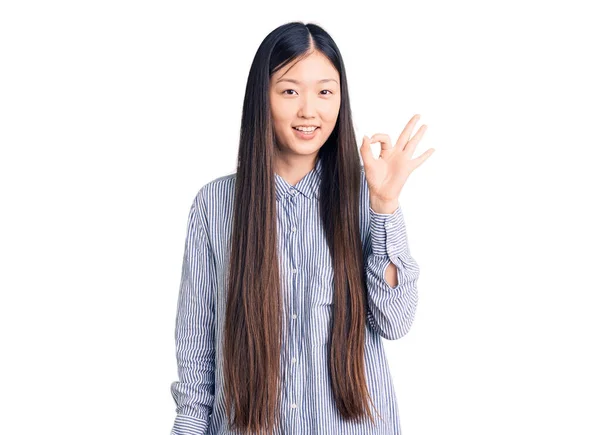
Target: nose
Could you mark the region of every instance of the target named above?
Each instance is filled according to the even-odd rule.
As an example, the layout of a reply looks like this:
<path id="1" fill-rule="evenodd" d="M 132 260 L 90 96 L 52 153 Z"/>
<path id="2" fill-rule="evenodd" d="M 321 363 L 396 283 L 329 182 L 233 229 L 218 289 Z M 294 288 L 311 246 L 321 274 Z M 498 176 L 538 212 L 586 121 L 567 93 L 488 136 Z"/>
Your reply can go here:
<path id="1" fill-rule="evenodd" d="M 313 96 L 308 93 L 300 100 L 299 116 L 305 118 L 314 118 L 316 114 L 316 105 L 314 101 L 313 102 Z M 317 98 L 316 95 L 314 98 Z"/>

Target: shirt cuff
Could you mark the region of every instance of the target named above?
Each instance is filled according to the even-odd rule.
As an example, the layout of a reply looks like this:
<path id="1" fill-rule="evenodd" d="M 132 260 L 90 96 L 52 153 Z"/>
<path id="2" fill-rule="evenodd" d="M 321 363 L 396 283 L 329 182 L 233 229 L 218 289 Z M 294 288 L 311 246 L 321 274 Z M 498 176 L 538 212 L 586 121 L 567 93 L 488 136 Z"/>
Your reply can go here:
<path id="1" fill-rule="evenodd" d="M 186 415 L 181 414 L 177 414 L 174 425 L 171 432 L 171 435 L 189 435 L 204 434 L 208 431 L 209 422 L 207 418 L 203 418 L 201 419 Z"/>
<path id="2" fill-rule="evenodd" d="M 407 244 L 404 217 L 400 206 L 391 214 L 376 213 L 369 205 L 370 223 L 370 229 L 372 250 L 373 254 L 385 256 L 392 258 L 404 253 L 407 249 Z"/>

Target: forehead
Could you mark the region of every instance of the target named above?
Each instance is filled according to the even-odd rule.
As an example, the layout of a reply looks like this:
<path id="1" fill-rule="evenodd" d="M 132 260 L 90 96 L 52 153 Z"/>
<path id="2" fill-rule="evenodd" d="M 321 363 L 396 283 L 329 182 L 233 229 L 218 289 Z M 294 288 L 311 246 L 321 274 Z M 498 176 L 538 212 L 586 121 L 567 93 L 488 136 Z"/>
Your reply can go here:
<path id="1" fill-rule="evenodd" d="M 323 83 L 334 84 L 339 83 L 339 74 L 328 58 L 318 52 L 315 52 L 300 60 L 292 62 L 291 66 L 287 65 L 275 73 L 272 78 L 272 83 L 293 83 L 301 85 L 310 85 Z M 329 81 L 332 79 L 336 81 Z"/>

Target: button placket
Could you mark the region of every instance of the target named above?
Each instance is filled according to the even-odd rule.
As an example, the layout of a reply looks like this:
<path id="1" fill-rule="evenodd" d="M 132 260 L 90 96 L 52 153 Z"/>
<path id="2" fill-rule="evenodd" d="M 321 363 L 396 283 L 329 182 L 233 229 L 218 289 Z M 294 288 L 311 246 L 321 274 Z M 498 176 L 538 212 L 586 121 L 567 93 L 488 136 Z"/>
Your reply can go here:
<path id="1" fill-rule="evenodd" d="M 298 241 L 297 212 L 297 196 L 299 192 L 292 188 L 288 193 L 287 200 L 288 213 L 290 228 L 290 247 L 292 266 L 292 308 L 292 325 L 290 325 L 292 333 L 289 344 L 289 355 L 293 355 L 290 360 L 288 369 L 289 375 L 289 392 L 288 396 L 291 402 L 290 406 L 293 410 L 297 408 L 298 381 L 297 379 L 298 373 L 296 368 L 297 364 L 297 350 L 299 346 L 298 340 L 301 338 L 299 333 L 300 325 L 295 321 L 297 318 L 298 302 L 298 275 L 299 269 L 296 261 L 298 257 Z"/>

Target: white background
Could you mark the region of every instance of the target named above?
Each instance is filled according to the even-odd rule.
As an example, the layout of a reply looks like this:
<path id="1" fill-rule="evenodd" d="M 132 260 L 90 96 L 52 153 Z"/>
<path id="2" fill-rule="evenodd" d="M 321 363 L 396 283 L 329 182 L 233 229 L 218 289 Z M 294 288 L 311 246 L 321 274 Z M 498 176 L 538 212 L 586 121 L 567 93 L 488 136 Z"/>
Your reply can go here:
<path id="1" fill-rule="evenodd" d="M 397 393 L 403 435 L 600 434 L 599 280 L 599 109 L 598 21 L 590 2 L 481 1 L 360 3 L 290 2 L 205 3 L 204 2 L 106 1 L 4 1 L 0 7 L 0 234 L 1 434 L 167 434 L 176 416 L 169 385 L 177 379 L 174 337 L 175 315 L 188 210 L 201 185 L 235 170 L 242 102 L 250 64 L 261 41 L 274 27 L 295 20 L 320 24 L 332 35 L 344 56 L 357 137 L 385 132 L 395 140 L 412 115 L 418 112 L 427 129 L 414 157 L 433 147 L 436 152 L 412 174 L 401 195 L 411 251 L 421 268 L 417 316 L 411 330 L 402 340 L 384 341 Z"/>

